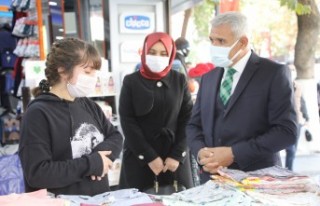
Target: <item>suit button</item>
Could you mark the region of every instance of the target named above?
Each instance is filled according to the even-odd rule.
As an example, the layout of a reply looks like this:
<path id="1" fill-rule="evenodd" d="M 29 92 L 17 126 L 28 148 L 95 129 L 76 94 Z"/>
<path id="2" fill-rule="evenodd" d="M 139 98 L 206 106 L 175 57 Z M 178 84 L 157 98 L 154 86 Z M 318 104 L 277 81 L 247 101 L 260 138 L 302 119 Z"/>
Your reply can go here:
<path id="1" fill-rule="evenodd" d="M 158 83 L 157 81 L 157 87 L 162 87 L 163 83 L 159 81 Z"/>
<path id="2" fill-rule="evenodd" d="M 143 155 L 139 155 L 138 157 L 141 161 L 142 159 L 143 161 L 144 157 Z"/>
<path id="3" fill-rule="evenodd" d="M 182 157 L 185 157 L 186 156 L 186 152 L 185 150 L 182 154 Z"/>

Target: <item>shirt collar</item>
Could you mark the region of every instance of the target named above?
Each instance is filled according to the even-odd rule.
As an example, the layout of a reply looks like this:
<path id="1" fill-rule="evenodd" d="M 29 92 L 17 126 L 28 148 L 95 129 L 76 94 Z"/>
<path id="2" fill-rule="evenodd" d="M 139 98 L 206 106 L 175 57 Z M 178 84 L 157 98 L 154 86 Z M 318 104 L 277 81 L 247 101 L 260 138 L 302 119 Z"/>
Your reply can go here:
<path id="1" fill-rule="evenodd" d="M 237 72 L 238 74 L 242 74 L 243 71 L 251 55 L 252 51 L 250 49 L 236 64 L 231 67 L 234 68 Z"/>

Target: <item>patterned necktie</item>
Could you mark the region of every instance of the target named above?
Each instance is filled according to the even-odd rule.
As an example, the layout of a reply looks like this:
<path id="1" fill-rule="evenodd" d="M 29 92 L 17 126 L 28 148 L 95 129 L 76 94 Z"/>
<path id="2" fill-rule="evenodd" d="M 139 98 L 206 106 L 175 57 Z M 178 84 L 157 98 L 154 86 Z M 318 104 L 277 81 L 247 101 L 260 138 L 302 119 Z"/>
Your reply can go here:
<path id="1" fill-rule="evenodd" d="M 232 68 L 228 68 L 227 71 L 227 73 L 223 82 L 221 85 L 220 90 L 220 97 L 224 105 L 227 103 L 231 95 L 231 92 L 233 80 L 233 76 L 236 72 L 236 70 Z"/>

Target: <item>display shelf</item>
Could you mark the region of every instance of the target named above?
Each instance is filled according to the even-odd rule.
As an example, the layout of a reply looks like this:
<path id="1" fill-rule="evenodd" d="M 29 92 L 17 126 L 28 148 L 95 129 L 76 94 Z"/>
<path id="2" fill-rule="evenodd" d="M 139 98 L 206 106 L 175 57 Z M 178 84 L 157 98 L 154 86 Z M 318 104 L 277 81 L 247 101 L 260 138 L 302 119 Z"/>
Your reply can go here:
<path id="1" fill-rule="evenodd" d="M 44 44 L 43 25 L 42 9 L 42 5 L 41 0 L 36 0 L 37 15 L 38 17 L 37 21 L 38 27 L 38 31 L 39 45 L 40 57 L 39 55 L 40 60 L 44 60 L 45 58 Z"/>
<path id="2" fill-rule="evenodd" d="M 105 93 L 101 94 L 93 94 L 86 97 L 92 98 L 107 97 L 111 97 L 116 96 L 116 93 Z"/>
<path id="3" fill-rule="evenodd" d="M 0 5 L 0 11 L 3 12 L 8 12 L 9 11 L 9 7 L 7 6 Z"/>
<path id="4" fill-rule="evenodd" d="M 26 4 L 22 1 L 17 1 L 12 4 L 10 10 L 13 11 L 14 21 L 12 32 L 12 35 L 18 39 L 18 43 L 16 47 L 13 52 L 13 53 L 19 57 L 36 59 L 43 60 L 45 59 L 44 42 L 44 33 L 43 26 L 42 5 L 40 0 L 34 0 Z"/>

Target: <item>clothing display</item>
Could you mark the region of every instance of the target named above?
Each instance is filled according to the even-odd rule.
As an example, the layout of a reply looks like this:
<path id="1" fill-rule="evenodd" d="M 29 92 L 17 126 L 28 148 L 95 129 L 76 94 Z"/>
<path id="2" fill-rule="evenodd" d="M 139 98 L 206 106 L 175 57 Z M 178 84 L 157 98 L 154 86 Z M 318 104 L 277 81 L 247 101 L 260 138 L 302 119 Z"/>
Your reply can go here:
<path id="1" fill-rule="evenodd" d="M 25 187 L 23 178 L 23 174 L 20 161 L 18 156 L 17 154 L 9 155 L 4 155 L 2 156 L 0 152 L 0 196 L 5 195 L 7 195 L 13 193 L 21 193 L 25 192 Z"/>
<path id="2" fill-rule="evenodd" d="M 270 194 L 252 189 L 240 189 L 215 180 L 210 180 L 204 184 L 169 196 L 151 196 L 152 198 L 145 196 L 146 194 L 138 192 L 136 189 L 119 190 L 114 192 L 110 192 L 94 196 L 95 197 L 62 195 L 58 197 L 70 201 L 72 206 L 78 206 L 82 203 L 98 205 L 102 205 L 103 202 L 113 206 L 115 205 L 119 205 L 123 206 L 137 204 L 143 204 L 160 203 L 167 206 L 193 206 L 197 205 L 214 206 L 232 206 L 236 205 L 243 206 L 290 206 L 294 205 L 307 206 L 318 206 L 320 202 L 319 191 L 319 187 L 316 187 L 312 181 L 303 184 L 311 189 L 312 187 L 316 190 L 310 190 L 303 192 L 286 193 Z M 223 169 L 220 173 L 224 172 L 224 173 L 229 175 L 236 179 L 240 177 L 265 176 L 267 175 L 275 178 L 306 177 L 306 176 L 290 172 L 283 168 L 277 167 L 272 167 L 247 173 L 237 170 Z"/>
<path id="3" fill-rule="evenodd" d="M 43 93 L 30 103 L 28 108 L 23 116 L 19 154 L 25 174 L 27 192 L 37 190 L 37 188 L 46 188 L 46 185 L 53 185 L 47 190 L 55 194 L 86 194 L 95 195 L 104 192 L 109 191 L 108 180 L 107 176 L 103 177 L 101 181 L 92 181 L 89 175 L 94 175 L 101 176 L 103 169 L 101 158 L 97 151 L 113 151 L 109 157 L 112 161 L 117 158 L 122 148 L 122 136 L 112 125 L 106 118 L 99 106 L 91 100 L 87 98 L 76 98 L 73 102 L 61 99 L 51 93 Z M 23 127 L 28 127 L 28 130 L 24 130 Z M 23 138 L 28 136 L 33 138 Z"/>
<path id="4" fill-rule="evenodd" d="M 17 115 L 15 115 L 8 113 L 8 114 L 1 116 L 0 117 L 0 141 L 2 145 L 18 144 L 19 143 L 20 135 L 20 121 L 17 117 Z"/>
<path id="5" fill-rule="evenodd" d="M 9 144 L 11 145 L 7 145 L 0 147 L 0 156 L 11 155 L 12 155 L 18 152 L 19 144 Z"/>
<path id="6" fill-rule="evenodd" d="M 0 205 L 3 206 L 36 206 L 34 205 L 43 206 L 66 206 L 66 201 L 61 199 L 59 199 L 49 198 L 47 190 L 44 189 L 33 192 L 20 194 L 18 194 L 12 193 L 12 194 L 4 196 L 0 196 Z"/>
<path id="7" fill-rule="evenodd" d="M 72 195 L 60 195 L 54 198 L 45 190 L 40 190 L 31 193 L 17 194 L 13 194 L 0 197 L 0 205 L 9 206 L 13 205 L 18 206 L 35 205 L 36 203 L 39 205 L 50 205 L 89 206 L 103 206 L 107 205 L 112 206 L 152 205 L 179 206 L 250 206 L 290 206 L 294 205 L 305 206 L 320 206 L 319 186 L 315 188 L 316 190 L 311 190 L 304 192 L 298 192 L 286 194 L 270 194 L 250 189 L 249 190 L 239 189 L 215 180 L 210 180 L 202 185 L 177 193 L 167 196 L 159 196 L 149 195 L 140 192 L 134 188 L 102 193 L 94 196 Z M 223 170 L 226 172 L 232 172 L 234 176 L 238 172 L 243 173 L 240 171 L 229 171 Z M 272 171 L 279 170 L 279 168 L 268 168 L 268 171 Z M 307 184 L 314 187 L 313 181 Z M 295 174 L 302 177 L 304 175 Z"/>
<path id="8" fill-rule="evenodd" d="M 243 206 L 290 206 L 294 205 L 307 206 L 316 206 L 320 205 L 320 188 L 313 179 L 307 176 L 295 173 L 284 168 L 276 166 L 249 172 L 244 172 L 239 170 L 227 169 L 225 168 L 218 171 L 219 175 L 214 175 L 213 179 L 200 186 L 168 196 L 159 197 L 164 205 L 171 206 L 205 205 L 220 206 L 232 206 L 236 205 Z M 300 190 L 294 190 L 295 188 Z M 293 190 L 288 190 L 290 188 Z"/>
<path id="9" fill-rule="evenodd" d="M 14 67 L 14 63 L 16 59 L 16 57 L 13 53 L 14 48 L 15 49 L 17 42 L 16 38 L 12 36 L 11 32 L 10 31 L 0 27 L 0 40 L 1 38 L 0 47 L 0 71 L 4 70 L 5 69 L 11 69 Z"/>
<path id="10" fill-rule="evenodd" d="M 148 203 L 153 203 L 153 201 L 147 194 L 139 192 L 137 189 L 124 189 L 120 190 L 103 193 L 95 196 L 89 197 L 91 196 L 75 195 L 60 195 L 56 198 L 64 199 L 62 200 L 67 200 L 70 204 L 70 206 L 83 206 L 84 204 L 89 205 L 93 205 L 100 206 L 104 205 L 115 206 L 122 206 L 139 204 Z"/>
<path id="11" fill-rule="evenodd" d="M 192 206 L 196 205 L 217 206 L 233 206 L 237 205 L 242 206 L 253 206 L 258 205 L 255 200 L 248 196 L 244 193 L 239 190 L 236 190 L 220 184 L 215 183 L 215 182 L 210 180 L 204 184 L 194 188 L 189 189 L 185 191 L 168 196 L 159 197 L 164 205 L 171 206 Z"/>
<path id="12" fill-rule="evenodd" d="M 259 192 L 266 194 L 272 194 L 276 195 L 296 193 L 303 192 L 317 192 L 319 189 L 311 178 L 307 176 L 298 174 L 284 168 L 277 166 L 266 168 L 250 172 L 245 172 L 237 170 L 227 169 L 222 169 L 218 170 L 219 175 L 213 175 L 212 178 L 218 182 L 222 182 L 223 183 L 242 190 L 251 190 Z"/>

